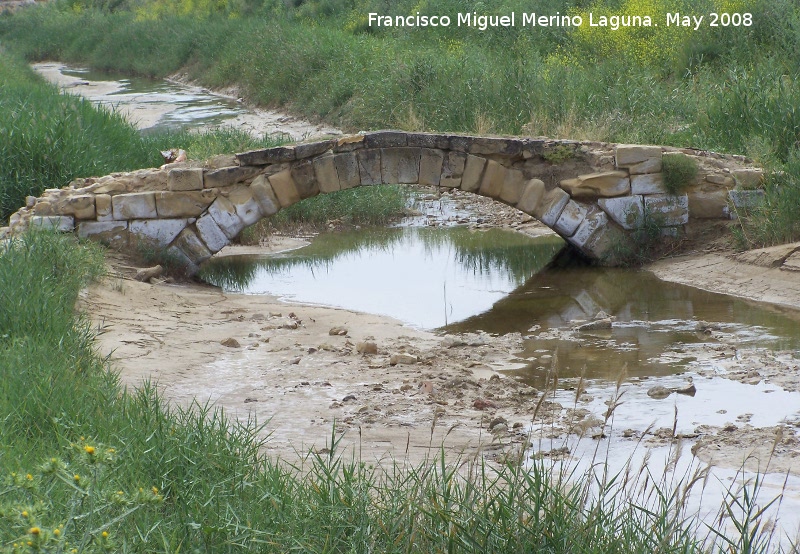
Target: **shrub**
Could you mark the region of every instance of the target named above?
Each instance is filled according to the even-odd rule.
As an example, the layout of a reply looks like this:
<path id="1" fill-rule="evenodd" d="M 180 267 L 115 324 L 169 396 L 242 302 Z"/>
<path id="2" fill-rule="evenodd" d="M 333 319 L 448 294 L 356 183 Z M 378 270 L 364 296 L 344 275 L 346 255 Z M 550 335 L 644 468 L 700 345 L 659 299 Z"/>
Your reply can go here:
<path id="1" fill-rule="evenodd" d="M 682 194 L 686 190 L 698 173 L 698 167 L 695 159 L 684 154 L 671 154 L 663 157 L 663 163 L 662 167 L 663 177 L 663 183 L 665 188 L 669 194 L 674 195 Z"/>

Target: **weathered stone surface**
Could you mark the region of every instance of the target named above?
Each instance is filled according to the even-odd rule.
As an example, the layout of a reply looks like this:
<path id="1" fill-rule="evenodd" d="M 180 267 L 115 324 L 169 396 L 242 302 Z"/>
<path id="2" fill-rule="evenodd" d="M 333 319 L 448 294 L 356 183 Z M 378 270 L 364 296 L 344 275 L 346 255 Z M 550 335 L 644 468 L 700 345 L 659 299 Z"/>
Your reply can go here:
<path id="1" fill-rule="evenodd" d="M 419 184 L 426 186 L 438 186 L 440 182 L 445 155 L 441 150 L 425 148 L 421 149 Z"/>
<path id="2" fill-rule="evenodd" d="M 701 219 L 728 219 L 730 215 L 727 202 L 728 196 L 727 191 L 723 189 L 708 191 L 696 190 L 688 192 L 689 212 L 690 217 Z"/>
<path id="3" fill-rule="evenodd" d="M 625 167 L 646 162 L 652 159 L 656 159 L 660 160 L 662 156 L 661 146 L 637 145 L 619 144 L 615 149 L 615 162 L 617 167 Z"/>
<path id="4" fill-rule="evenodd" d="M 260 206 L 261 212 L 264 216 L 269 216 L 275 214 L 280 208 L 280 204 L 274 193 L 272 187 L 267 179 L 265 175 L 260 175 L 251 183 L 250 187 L 253 197 Z"/>
<path id="5" fill-rule="evenodd" d="M 361 184 L 359 168 L 357 158 L 355 152 L 339 153 L 334 156 L 334 161 L 341 189 L 347 189 L 362 185 Z"/>
<path id="6" fill-rule="evenodd" d="M 461 189 L 468 192 L 476 192 L 480 187 L 485 165 L 486 165 L 486 159 L 477 156 L 467 155 L 464 170 L 461 181 Z"/>
<path id="7" fill-rule="evenodd" d="M 381 149 L 364 149 L 356 152 L 356 157 L 358 166 L 361 185 L 376 185 L 382 183 L 381 168 Z"/>
<path id="8" fill-rule="evenodd" d="M 418 183 L 419 177 L 419 173 L 421 149 L 414 147 L 402 147 L 389 149 L 385 148 L 381 150 L 381 166 L 382 182 L 386 184 L 407 184 Z"/>
<path id="9" fill-rule="evenodd" d="M 667 194 L 667 190 L 664 188 L 663 181 L 663 174 L 659 173 L 652 173 L 654 174 L 637 175 L 631 176 L 631 194 L 638 195 L 663 194 Z"/>
<path id="10" fill-rule="evenodd" d="M 301 200 L 289 168 L 268 177 L 269 182 L 275 195 L 279 201 L 282 207 L 287 207 Z"/>
<path id="11" fill-rule="evenodd" d="M 320 155 L 330 150 L 337 145 L 337 139 L 329 139 L 323 141 L 295 145 L 295 155 L 298 160 Z"/>
<path id="12" fill-rule="evenodd" d="M 116 194 L 128 192 L 132 189 L 125 182 L 119 181 L 111 177 L 110 179 L 87 188 L 89 188 L 96 194 Z"/>
<path id="13" fill-rule="evenodd" d="M 215 192 L 208 190 L 201 191 L 173 192 L 159 192 L 155 194 L 157 212 L 159 217 L 173 218 L 194 217 L 199 216 L 210 204 L 216 197 Z"/>
<path id="14" fill-rule="evenodd" d="M 796 252 L 800 252 L 800 243 L 787 244 L 741 252 L 734 257 L 737 261 L 763 267 L 780 267 L 790 256 Z"/>
<path id="15" fill-rule="evenodd" d="M 179 248 L 173 244 L 167 249 L 167 253 L 177 260 L 183 267 L 185 272 L 189 275 L 194 275 L 199 271 L 199 267 Z"/>
<path id="16" fill-rule="evenodd" d="M 312 160 L 302 160 L 292 165 L 291 170 L 291 174 L 301 200 L 307 198 L 317 195 L 320 191 L 317 182 Z"/>
<path id="17" fill-rule="evenodd" d="M 685 194 L 676 196 L 670 195 L 652 195 L 644 197 L 645 206 L 645 210 L 653 215 L 662 226 L 675 226 L 687 224 L 689 218 L 688 201 L 688 196 Z"/>
<path id="18" fill-rule="evenodd" d="M 461 178 L 464 173 L 467 158 L 467 154 L 460 152 L 451 152 L 446 153 L 443 163 L 441 177 L 439 183 L 442 186 L 453 188 L 457 188 L 461 186 Z"/>
<path id="19" fill-rule="evenodd" d="M 40 216 L 59 215 L 55 213 L 55 209 L 52 203 L 46 200 L 38 200 L 34 206 L 33 211 L 34 214 Z"/>
<path id="20" fill-rule="evenodd" d="M 735 185 L 735 181 L 732 177 L 725 175 L 713 174 L 709 174 L 711 175 L 706 175 L 705 180 L 710 183 L 723 186 L 723 187 L 730 188 Z"/>
<path id="21" fill-rule="evenodd" d="M 314 159 L 313 164 L 316 178 L 319 188 L 322 193 L 328 193 L 337 191 L 341 189 L 340 182 L 334 160 L 334 154 L 327 154 Z"/>
<path id="22" fill-rule="evenodd" d="M 204 185 L 203 172 L 203 168 L 177 168 L 169 170 L 168 185 L 168 190 L 173 191 L 189 191 L 202 190 Z"/>
<path id="23" fill-rule="evenodd" d="M 234 239 L 241 231 L 246 226 L 236 212 L 236 207 L 231 201 L 224 197 L 220 196 L 209 206 L 208 211 L 212 218 L 219 228 L 228 239 Z M 206 243 L 210 248 L 210 244 Z"/>
<path id="24" fill-rule="evenodd" d="M 788 257 L 780 268 L 783 270 L 794 271 L 800 271 L 800 252 L 796 252 Z"/>
<path id="25" fill-rule="evenodd" d="M 120 194 L 112 196 L 112 211 L 115 220 L 143 219 L 156 218 L 157 214 L 155 196 L 154 192 L 145 192 L 143 193 L 136 193 Z"/>
<path id="26" fill-rule="evenodd" d="M 489 160 L 486 166 L 478 193 L 483 196 L 487 196 L 493 198 L 499 197 L 506 175 L 507 171 L 506 167 L 493 160 Z"/>
<path id="27" fill-rule="evenodd" d="M 167 246 L 174 240 L 187 224 L 187 219 L 149 219 L 147 220 L 132 220 L 129 224 L 129 230 L 131 234 L 136 236 L 140 240 L 154 244 L 161 247 Z"/>
<path id="28" fill-rule="evenodd" d="M 623 171 L 609 171 L 596 173 L 579 175 L 576 179 L 568 179 L 560 181 L 560 187 L 566 191 L 574 198 L 584 198 L 613 197 L 627 194 L 631 191 L 630 180 L 627 173 Z"/>
<path id="29" fill-rule="evenodd" d="M 733 206 L 738 209 L 751 209 L 762 204 L 764 199 L 764 191 L 759 189 L 753 190 L 738 190 L 735 189 L 728 191 L 728 197 Z"/>
<path id="30" fill-rule="evenodd" d="M 762 169 L 752 168 L 746 169 L 737 169 L 732 172 L 732 176 L 735 181 L 737 187 L 743 189 L 754 189 L 759 187 L 763 181 L 763 173 Z"/>
<path id="31" fill-rule="evenodd" d="M 525 188 L 526 182 L 523 172 L 514 169 L 510 169 L 506 173 L 500 193 L 499 199 L 504 202 L 511 205 L 516 205 L 519 201 Z"/>
<path id="32" fill-rule="evenodd" d="M 517 205 L 517 208 L 526 213 L 533 215 L 546 190 L 546 187 L 544 182 L 538 179 L 532 179 L 527 182 L 520 200 Z"/>
<path id="33" fill-rule="evenodd" d="M 652 173 L 661 173 L 663 165 L 661 156 L 657 158 L 652 158 L 643 162 L 627 166 L 628 171 L 632 175 Z"/>
<path id="34" fill-rule="evenodd" d="M 596 241 L 595 234 L 608 225 L 608 218 L 605 212 L 598 210 L 585 218 L 576 231 L 568 240 L 572 244 L 581 250 L 587 252 L 592 244 Z"/>
<path id="35" fill-rule="evenodd" d="M 643 197 L 639 195 L 602 199 L 598 200 L 598 204 L 611 218 L 614 221 L 622 227 L 629 230 L 641 227 L 644 221 L 644 204 Z"/>
<path id="36" fill-rule="evenodd" d="M 570 198 L 568 194 L 563 190 L 559 188 L 555 188 L 545 192 L 532 215 L 548 226 L 552 228 L 560 216 L 563 210 Z"/>
<path id="37" fill-rule="evenodd" d="M 364 135 L 352 135 L 339 138 L 333 150 L 334 153 L 347 152 L 351 152 L 365 148 L 364 147 Z"/>
<path id="38" fill-rule="evenodd" d="M 204 244 L 190 228 L 184 228 L 176 239 L 175 244 L 182 252 L 196 264 L 199 264 L 211 257 L 212 253 L 208 250 Z"/>
<path id="39" fill-rule="evenodd" d="M 263 216 L 260 210 L 259 204 L 254 198 L 250 187 L 246 186 L 238 186 L 228 195 L 228 199 L 234 206 L 237 214 L 246 227 L 260 220 Z M 191 254 L 186 250 L 187 255 Z"/>
<path id="40" fill-rule="evenodd" d="M 215 170 L 237 166 L 239 165 L 236 156 L 232 154 L 220 154 L 212 157 L 205 161 L 203 168 L 210 172 Z"/>
<path id="41" fill-rule="evenodd" d="M 228 239 L 209 213 L 196 220 L 196 227 L 200 237 L 212 253 L 216 253 L 228 244 Z"/>
<path id="42" fill-rule="evenodd" d="M 80 238 L 89 238 L 114 246 L 126 246 L 128 243 L 128 222 L 106 221 L 104 222 L 82 222 L 77 225 L 77 233 Z"/>
<path id="43" fill-rule="evenodd" d="M 62 215 L 42 216 L 34 215 L 30 221 L 31 227 L 64 232 L 68 232 L 74 229 L 74 216 Z"/>
<path id="44" fill-rule="evenodd" d="M 493 137 L 469 137 L 471 140 L 467 151 L 471 154 L 482 155 L 499 155 L 512 157 L 521 154 L 523 143 L 520 139 Z"/>
<path id="45" fill-rule="evenodd" d="M 407 145 L 407 134 L 399 131 L 376 131 L 378 132 L 366 133 L 364 140 L 364 144 L 366 148 L 381 148 L 402 147 Z"/>
<path id="46" fill-rule="evenodd" d="M 444 150 L 448 150 L 450 146 L 449 138 L 445 135 L 426 133 L 407 133 L 407 146 L 414 147 L 418 147 Z"/>
<path id="47" fill-rule="evenodd" d="M 95 204 L 95 196 L 91 195 L 71 195 L 64 198 L 58 202 L 56 209 L 58 214 L 67 215 L 72 215 L 77 219 L 93 219 L 96 217 Z"/>
<path id="48" fill-rule="evenodd" d="M 111 196 L 106 194 L 99 194 L 95 196 L 96 218 L 99 221 L 107 221 L 113 219 Z"/>
<path id="49" fill-rule="evenodd" d="M 243 166 L 255 166 L 294 161 L 296 159 L 295 146 L 282 146 L 266 149 L 249 151 L 244 153 L 236 154 L 239 164 Z"/>
<path id="50" fill-rule="evenodd" d="M 230 166 L 206 172 L 203 177 L 203 187 L 207 189 L 214 188 L 221 188 L 230 186 L 250 180 L 256 177 L 264 168 L 253 166 Z"/>
<path id="51" fill-rule="evenodd" d="M 553 227 L 556 232 L 563 237 L 569 237 L 573 235 L 588 213 L 588 209 L 583 205 L 569 199 L 561 214 Z"/>

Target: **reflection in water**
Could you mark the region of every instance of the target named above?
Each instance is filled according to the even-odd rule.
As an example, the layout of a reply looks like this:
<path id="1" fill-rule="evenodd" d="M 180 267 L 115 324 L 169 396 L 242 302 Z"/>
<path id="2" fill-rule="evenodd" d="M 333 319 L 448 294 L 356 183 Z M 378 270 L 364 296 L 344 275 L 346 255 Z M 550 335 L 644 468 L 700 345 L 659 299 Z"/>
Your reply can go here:
<path id="1" fill-rule="evenodd" d="M 524 334 L 552 330 L 570 330 L 578 321 L 593 319 L 600 310 L 616 318 L 612 330 L 587 333 L 568 333 L 568 337 L 532 338 L 525 342 L 525 350 L 517 355 L 526 367 L 514 373 L 534 386 L 542 387 L 556 351 L 556 366 L 560 377 L 575 377 L 585 370 L 586 377 L 615 380 L 624 366 L 630 376 L 663 375 L 686 369 L 683 365 L 658 361 L 662 354 L 683 344 L 715 342 L 713 336 L 698 330 L 698 321 L 715 323 L 720 331 L 734 334 L 739 346 L 766 347 L 777 350 L 796 349 L 800 344 L 800 316 L 795 312 L 788 312 L 685 286 L 662 282 L 648 272 L 602 268 L 573 268 L 568 270 L 551 270 L 536 274 L 522 286 L 495 304 L 491 310 L 448 326 L 451 331 L 483 330 L 494 333 L 520 332 Z"/>
<path id="2" fill-rule="evenodd" d="M 478 231 L 458 227 L 443 229 L 415 228 L 392 228 L 319 235 L 309 246 L 283 254 L 267 257 L 241 257 L 213 260 L 202 269 L 201 277 L 208 282 L 237 292 L 274 294 L 300 301 L 339 306 L 367 312 L 385 314 L 422 327 L 433 328 L 482 312 L 524 282 L 535 272 L 544 267 L 564 243 L 558 237 L 542 237 L 534 239 L 518 233 L 497 229 Z"/>

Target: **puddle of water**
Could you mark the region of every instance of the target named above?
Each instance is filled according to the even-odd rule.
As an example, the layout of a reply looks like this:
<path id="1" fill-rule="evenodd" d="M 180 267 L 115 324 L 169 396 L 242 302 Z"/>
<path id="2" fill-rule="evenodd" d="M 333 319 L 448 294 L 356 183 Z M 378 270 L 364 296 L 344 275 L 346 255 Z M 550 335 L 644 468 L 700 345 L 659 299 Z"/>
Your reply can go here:
<path id="1" fill-rule="evenodd" d="M 457 227 L 444 229 L 406 228 L 377 229 L 320 235 L 307 247 L 270 257 L 227 257 L 209 262 L 200 273 L 203 279 L 227 290 L 253 294 L 272 294 L 288 300 L 341 307 L 354 310 L 391 316 L 410 324 L 425 328 L 435 328 L 486 310 L 546 265 L 563 244 L 560 238 L 544 237 L 533 239 L 518 233 L 497 229 L 478 231 Z"/>

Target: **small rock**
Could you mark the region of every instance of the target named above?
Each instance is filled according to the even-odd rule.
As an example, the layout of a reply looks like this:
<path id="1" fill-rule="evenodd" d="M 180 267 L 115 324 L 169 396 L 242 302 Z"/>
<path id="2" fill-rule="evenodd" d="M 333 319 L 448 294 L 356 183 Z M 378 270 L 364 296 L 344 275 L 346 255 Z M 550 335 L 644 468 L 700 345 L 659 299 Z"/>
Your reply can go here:
<path id="1" fill-rule="evenodd" d="M 269 316 L 272 317 L 282 317 L 282 313 L 280 312 L 271 312 L 273 311 L 269 312 Z"/>
<path id="2" fill-rule="evenodd" d="M 507 425 L 507 421 L 504 417 L 500 416 L 493 418 L 489 424 L 488 428 L 490 431 L 500 424 Z"/>
<path id="3" fill-rule="evenodd" d="M 281 327 L 285 329 L 297 329 L 299 324 L 295 321 L 289 321 L 291 322 L 284 323 Z"/>
<path id="4" fill-rule="evenodd" d="M 622 432 L 622 436 L 626 438 L 630 438 L 635 436 L 636 435 L 636 431 L 632 429 L 627 429 Z"/>
<path id="5" fill-rule="evenodd" d="M 506 423 L 499 423 L 490 429 L 490 432 L 494 435 L 502 435 L 507 433 L 508 431 L 508 427 Z"/>
<path id="6" fill-rule="evenodd" d="M 158 265 L 153 267 L 140 269 L 136 272 L 135 277 L 136 280 L 149 283 L 150 279 L 160 277 L 163 273 L 163 267 L 160 265 Z"/>
<path id="7" fill-rule="evenodd" d="M 265 314 L 257 313 L 256 313 L 251 315 L 251 320 L 262 320 L 266 319 L 264 315 Z"/>
<path id="8" fill-rule="evenodd" d="M 363 354 L 368 354 L 373 355 L 378 353 L 377 343 L 369 341 L 364 341 L 362 342 L 356 342 L 356 348 L 357 352 Z"/>
<path id="9" fill-rule="evenodd" d="M 391 355 L 389 361 L 390 365 L 405 364 L 415 364 L 419 361 L 417 357 L 409 354 L 403 353 L 395 353 Z"/>
<path id="10" fill-rule="evenodd" d="M 309 355 L 317 352 L 318 350 L 317 348 L 313 347 L 309 347 L 307 351 Z"/>
<path id="11" fill-rule="evenodd" d="M 329 330 L 329 335 L 332 336 L 343 336 L 347 335 L 348 331 L 348 329 L 344 327 L 338 326 L 334 327 Z"/>
<path id="12" fill-rule="evenodd" d="M 221 345 L 231 348 L 239 348 L 241 347 L 240 343 L 234 338 L 230 337 L 220 342 Z"/>
<path id="13" fill-rule="evenodd" d="M 342 400 L 342 402 L 354 401 L 356 400 L 356 396 L 352 394 L 348 394 L 350 395 L 346 395 Z"/>
<path id="14" fill-rule="evenodd" d="M 301 360 L 301 356 L 300 358 L 299 356 L 292 359 L 288 362 L 291 365 L 298 365 Z"/>
<path id="15" fill-rule="evenodd" d="M 648 389 L 647 394 L 649 397 L 660 400 L 668 397 L 672 392 L 671 390 L 661 385 L 657 385 Z"/>
<path id="16" fill-rule="evenodd" d="M 432 382 L 427 380 L 421 382 L 418 387 L 418 392 L 424 394 L 432 394 L 434 391 L 434 386 Z"/>
<path id="17" fill-rule="evenodd" d="M 484 398 L 477 398 L 473 403 L 473 408 L 480 410 L 484 410 L 488 408 L 496 408 L 496 404 L 491 401 Z"/>
<path id="18" fill-rule="evenodd" d="M 445 348 L 452 348 L 457 347 L 466 346 L 466 342 L 458 338 L 448 335 L 442 340 L 441 346 Z"/>
<path id="19" fill-rule="evenodd" d="M 696 393 L 697 389 L 693 383 L 693 379 L 690 377 L 685 385 L 681 387 L 675 389 L 676 393 L 690 396 L 694 397 Z"/>
<path id="20" fill-rule="evenodd" d="M 258 402 L 258 399 L 254 398 L 245 398 L 244 403 L 247 403 Z"/>
<path id="21" fill-rule="evenodd" d="M 594 317 L 595 320 L 608 319 L 611 317 L 605 312 L 601 310 Z"/>
<path id="22" fill-rule="evenodd" d="M 612 328 L 612 322 L 611 318 L 603 318 L 605 319 L 600 319 L 578 326 L 577 329 L 579 331 L 587 331 L 604 330 L 608 330 Z"/>

